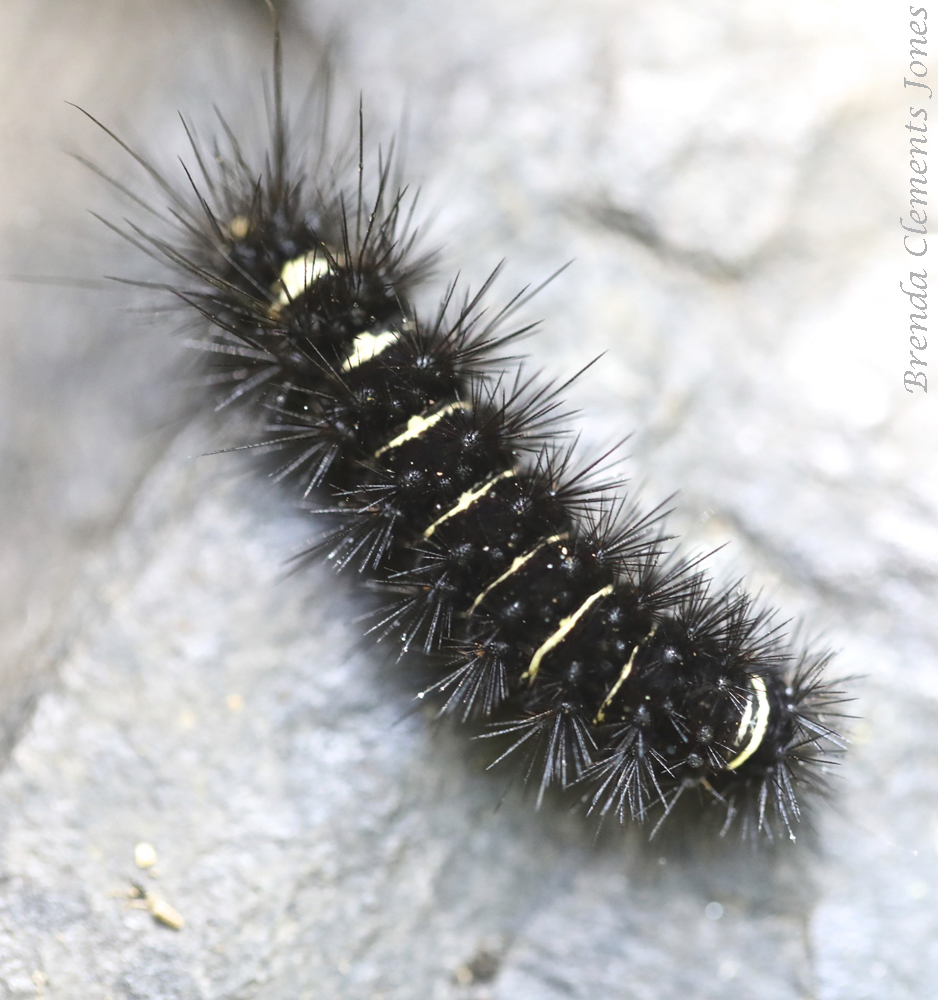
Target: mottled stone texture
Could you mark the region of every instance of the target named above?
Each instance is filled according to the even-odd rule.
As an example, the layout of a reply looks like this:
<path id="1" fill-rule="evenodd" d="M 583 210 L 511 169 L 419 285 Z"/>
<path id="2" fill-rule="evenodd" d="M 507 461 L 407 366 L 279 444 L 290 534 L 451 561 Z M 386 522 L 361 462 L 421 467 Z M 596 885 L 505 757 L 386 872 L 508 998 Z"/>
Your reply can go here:
<path id="1" fill-rule="evenodd" d="M 302 546 L 307 528 L 232 459 L 188 460 L 215 440 L 210 428 L 176 426 L 166 321 L 121 311 L 122 296 L 59 285 L 3 284 L 0 318 L 0 572 L 3 718 L 12 752 L 0 777 L 0 996 L 67 998 L 558 998 L 920 1000 L 937 982 L 936 563 L 936 407 L 901 390 L 907 354 L 895 209 L 904 201 L 906 99 L 896 81 L 908 45 L 902 11 L 825 3 L 349 2 L 292 6 L 288 58 L 301 68 L 321 38 L 331 41 L 340 98 L 364 93 L 371 134 L 388 137 L 406 106 L 408 168 L 445 244 L 444 274 L 460 269 L 475 282 L 505 255 L 504 294 L 577 258 L 528 310 L 550 319 L 528 344 L 550 376 L 565 376 L 603 350 L 607 355 L 570 392 L 587 451 L 634 431 L 626 465 L 652 502 L 680 489 L 673 525 L 700 548 L 731 542 L 715 562 L 826 632 L 856 695 L 854 745 L 838 779 L 838 805 L 820 813 L 818 843 L 772 859 L 746 852 L 700 853 L 593 835 L 555 804 L 540 812 L 496 777 L 480 775 L 462 738 L 414 713 L 385 656 L 360 645 L 356 598 L 317 569 L 285 578 L 284 560 Z M 127 168 L 61 101 L 72 98 L 136 134 L 169 165 L 181 147 L 174 108 L 204 109 L 206 93 L 236 112 L 267 59 L 264 22 L 255 5 L 13 0 L 2 8 L 2 272 L 85 277 L 137 267 L 102 234 L 81 236 L 84 206 L 123 211 L 56 150 L 79 145 L 127 177 Z M 161 895 L 186 921 L 174 932 L 128 898 L 132 882 Z M 146 840 L 158 853 L 155 875 L 134 867 L 133 846 Z"/>

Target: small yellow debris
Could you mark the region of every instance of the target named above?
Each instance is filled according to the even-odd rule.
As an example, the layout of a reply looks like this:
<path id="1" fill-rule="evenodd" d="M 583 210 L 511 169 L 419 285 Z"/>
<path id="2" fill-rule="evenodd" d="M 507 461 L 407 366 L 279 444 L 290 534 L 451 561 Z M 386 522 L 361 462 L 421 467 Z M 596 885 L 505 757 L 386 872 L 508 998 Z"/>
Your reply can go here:
<path id="1" fill-rule="evenodd" d="M 35 970 L 31 975 L 31 979 L 38 991 L 42 992 L 43 989 L 48 982 L 48 977 L 42 970 Z"/>
<path id="2" fill-rule="evenodd" d="M 177 910 L 173 907 L 157 892 L 151 890 L 146 892 L 144 897 L 148 910 L 157 921 L 174 930 L 180 930 L 184 925 L 184 920 Z"/>
<path id="3" fill-rule="evenodd" d="M 148 890 L 136 883 L 131 883 L 131 888 L 127 894 L 132 908 L 145 909 L 152 915 L 154 919 L 175 930 L 180 930 L 184 925 L 184 919 L 175 908 L 171 906 L 159 892 L 154 890 Z"/>
<path id="4" fill-rule="evenodd" d="M 187 730 L 195 727 L 197 720 L 195 713 L 190 709 L 183 709 L 179 716 L 179 723 L 180 727 Z"/>
<path id="5" fill-rule="evenodd" d="M 457 983 L 462 986 L 472 985 L 475 978 L 471 969 L 467 965 L 463 964 L 454 969 L 454 978 Z"/>
<path id="6" fill-rule="evenodd" d="M 238 713 L 242 711 L 244 707 L 244 701 L 241 695 L 236 693 L 234 693 L 227 696 L 226 700 L 226 704 L 229 710 L 234 713 Z"/>
<path id="7" fill-rule="evenodd" d="M 134 860 L 138 868 L 145 870 L 150 868 L 157 863 L 157 855 L 153 846 L 146 842 L 139 842 L 134 849 Z"/>

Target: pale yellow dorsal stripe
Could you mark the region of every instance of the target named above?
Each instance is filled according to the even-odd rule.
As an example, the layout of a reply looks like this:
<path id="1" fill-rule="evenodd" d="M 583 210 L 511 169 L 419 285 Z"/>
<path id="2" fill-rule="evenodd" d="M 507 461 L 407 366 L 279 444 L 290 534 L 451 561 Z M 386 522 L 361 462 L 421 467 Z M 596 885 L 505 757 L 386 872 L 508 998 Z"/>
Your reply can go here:
<path id="1" fill-rule="evenodd" d="M 448 404 L 437 410 L 428 414 L 415 415 L 408 420 L 405 430 L 375 452 L 374 457 L 378 458 L 387 451 L 394 449 L 411 440 L 418 438 L 449 414 L 458 410 L 470 410 L 469 404 L 461 401 L 457 401 Z"/>
<path id="2" fill-rule="evenodd" d="M 352 344 L 351 352 L 341 366 L 343 371 L 347 372 L 377 357 L 398 340 L 401 335 L 396 331 L 384 331 L 377 334 L 369 332 L 363 332 L 356 336 Z"/>
<path id="3" fill-rule="evenodd" d="M 612 701 L 632 672 L 637 655 L 642 646 L 654 636 L 657 628 L 657 623 L 641 642 L 637 643 L 634 647 L 616 682 L 610 690 L 596 715 L 595 722 L 600 724 L 604 719 L 606 709 Z"/>
<path id="4" fill-rule="evenodd" d="M 734 743 L 735 746 L 739 746 L 748 732 L 750 728 L 753 713 L 754 701 L 753 695 L 749 694 L 746 698 L 746 705 L 741 717 Z"/>
<path id="5" fill-rule="evenodd" d="M 479 499 L 483 497 L 491 490 L 493 486 L 501 480 L 515 475 L 515 470 L 511 469 L 502 472 L 475 489 L 464 492 L 454 506 L 435 521 L 422 533 L 425 539 L 431 537 L 438 526 L 455 516 L 467 510 Z"/>
<path id="6" fill-rule="evenodd" d="M 322 276 L 331 272 L 332 268 L 324 252 L 320 250 L 307 253 L 286 263 L 282 268 L 279 281 L 280 288 L 277 306 L 285 306 L 304 294 L 309 287 Z"/>
<path id="7" fill-rule="evenodd" d="M 740 743 L 748 728 L 753 715 L 752 706 L 755 701 L 755 718 L 751 725 L 751 731 L 748 742 L 738 756 L 725 765 L 728 770 L 733 770 L 739 767 L 754 754 L 759 747 L 766 733 L 770 714 L 770 707 L 765 682 L 762 677 L 755 675 L 750 678 L 750 684 L 753 690 L 753 694 L 747 701 L 747 708 L 743 715 L 736 741 L 737 745 Z"/>
<path id="8" fill-rule="evenodd" d="M 565 533 L 555 535 L 543 540 L 531 550 L 515 558 L 509 568 L 489 584 L 485 588 L 475 599 L 467 614 L 471 615 L 486 596 L 497 586 L 519 570 L 532 558 L 546 546 L 564 540 L 569 536 Z"/>
<path id="9" fill-rule="evenodd" d="M 250 221 L 248 217 L 242 216 L 235 216 L 228 225 L 228 230 L 232 238 L 239 240 L 245 239 L 250 230 Z"/>
<path id="10" fill-rule="evenodd" d="M 601 598 L 613 592 L 613 586 L 610 584 L 589 596 L 573 614 L 561 620 L 557 629 L 535 652 L 526 671 L 520 679 L 533 683 L 540 668 L 541 660 L 553 649 L 560 644 L 590 607 Z"/>

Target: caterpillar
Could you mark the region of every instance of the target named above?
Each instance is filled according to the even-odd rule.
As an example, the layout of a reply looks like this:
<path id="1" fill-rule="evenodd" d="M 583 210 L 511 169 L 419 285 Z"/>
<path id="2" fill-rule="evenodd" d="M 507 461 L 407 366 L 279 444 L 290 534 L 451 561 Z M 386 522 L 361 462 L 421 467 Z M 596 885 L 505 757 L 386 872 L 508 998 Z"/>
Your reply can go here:
<path id="1" fill-rule="evenodd" d="M 602 472 L 604 459 L 581 468 L 563 437 L 562 385 L 507 372 L 506 349 L 531 328 L 511 324 L 531 296 L 524 291 L 491 312 L 487 306 L 497 271 L 473 294 L 450 282 L 437 309 L 425 317 L 413 303 L 435 260 L 420 250 L 413 221 L 415 200 L 396 180 L 394 155 L 378 156 L 374 181 L 367 184 L 361 110 L 351 184 L 344 177 L 348 157 L 329 157 L 323 132 L 317 149 L 296 142 L 284 104 L 279 30 L 276 34 L 268 150 L 253 158 L 223 116 L 220 136 L 207 142 L 184 120 L 192 157 L 179 186 L 115 134 L 95 120 L 147 173 L 170 203 L 160 226 L 106 224 L 172 272 L 171 280 L 141 282 L 174 296 L 200 331 L 192 339 L 203 405 L 224 414 L 243 413 L 250 428 L 236 448 L 258 451 L 271 477 L 325 528 L 299 560 L 321 558 L 381 595 L 365 629 L 376 640 L 395 643 L 409 676 L 421 679 L 415 694 L 495 746 L 489 766 L 512 765 L 541 798 L 553 787 L 571 791 L 588 814 L 648 824 L 652 836 L 687 798 L 724 833 L 737 826 L 745 837 L 795 835 L 811 794 L 827 792 L 826 768 L 844 746 L 832 725 L 844 696 L 824 674 L 831 654 L 800 647 L 789 639 L 775 612 L 735 586 L 718 588 L 699 558 L 668 554 L 661 507 L 645 512 Z"/>

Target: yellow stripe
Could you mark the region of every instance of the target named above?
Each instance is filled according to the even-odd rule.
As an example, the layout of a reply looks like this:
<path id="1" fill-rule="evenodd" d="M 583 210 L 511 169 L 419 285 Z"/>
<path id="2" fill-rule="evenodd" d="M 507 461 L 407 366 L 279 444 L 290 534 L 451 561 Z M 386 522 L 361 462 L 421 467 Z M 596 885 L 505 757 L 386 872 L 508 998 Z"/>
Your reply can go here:
<path id="1" fill-rule="evenodd" d="M 515 558 L 509 568 L 489 584 L 475 599 L 467 614 L 472 615 L 480 603 L 493 589 L 520 569 L 543 548 L 556 542 L 564 540 L 569 536 L 565 533 L 561 533 L 550 537 L 544 540 L 528 552 Z M 563 554 L 566 555 L 566 549 Z"/>
<path id="2" fill-rule="evenodd" d="M 331 266 L 324 252 L 320 250 L 307 253 L 286 263 L 282 268 L 279 280 L 280 290 L 277 306 L 283 307 L 303 295 L 312 284 L 322 276 L 331 272 Z"/>
<path id="3" fill-rule="evenodd" d="M 352 344 L 351 352 L 341 366 L 343 371 L 349 371 L 378 356 L 399 339 L 400 333 L 392 331 L 384 331 L 377 334 L 369 332 L 363 332 L 356 336 Z"/>
<path id="4" fill-rule="evenodd" d="M 464 492 L 457 501 L 456 505 L 431 524 L 423 533 L 423 538 L 429 538 L 435 531 L 438 526 L 446 521 L 471 507 L 473 503 L 487 494 L 497 482 L 505 478 L 515 476 L 515 470 L 509 469 L 497 475 L 476 489 Z"/>
<path id="5" fill-rule="evenodd" d="M 599 710 L 594 721 L 598 723 L 603 722 L 605 715 L 605 711 L 631 673 L 638 653 L 642 646 L 654 636 L 657 628 L 656 623 L 642 641 L 634 646 L 629 658 L 616 682 L 610 690 Z"/>
<path id="6" fill-rule="evenodd" d="M 770 708 L 764 679 L 758 676 L 752 676 L 749 681 L 754 693 L 747 699 L 747 707 L 742 717 L 735 743 L 739 745 L 749 728 L 753 713 L 753 701 L 756 705 L 755 719 L 751 726 L 751 736 L 740 754 L 726 765 L 726 769 L 733 770 L 739 767 L 755 753 L 765 736 L 770 714 Z"/>
<path id="7" fill-rule="evenodd" d="M 746 704 L 738 728 L 737 734 L 735 738 L 734 745 L 739 746 L 749 730 L 752 720 L 754 699 L 751 695 L 747 695 Z"/>
<path id="8" fill-rule="evenodd" d="M 405 430 L 375 452 L 374 457 L 377 458 L 386 452 L 419 437 L 449 414 L 459 409 L 470 410 L 469 404 L 457 400 L 427 415 L 422 414 L 411 417 L 408 421 Z"/>
<path id="9" fill-rule="evenodd" d="M 556 631 L 537 649 L 521 679 L 533 683 L 539 670 L 542 659 L 553 649 L 562 642 L 589 608 L 599 599 L 613 592 L 613 586 L 610 584 L 588 597 L 574 613 L 566 618 L 562 619 Z"/>

